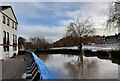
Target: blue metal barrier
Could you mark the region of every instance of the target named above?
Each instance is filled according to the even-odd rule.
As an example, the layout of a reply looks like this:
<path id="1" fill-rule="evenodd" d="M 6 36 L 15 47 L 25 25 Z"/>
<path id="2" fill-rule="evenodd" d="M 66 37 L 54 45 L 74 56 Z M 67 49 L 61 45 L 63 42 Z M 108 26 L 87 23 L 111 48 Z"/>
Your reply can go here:
<path id="1" fill-rule="evenodd" d="M 45 64 L 40 58 L 36 56 L 34 52 L 31 52 L 33 57 L 34 57 L 35 63 L 36 63 L 38 67 L 38 71 L 40 74 L 40 78 L 41 80 L 48 79 L 56 79 L 55 75 L 53 73 Z"/>

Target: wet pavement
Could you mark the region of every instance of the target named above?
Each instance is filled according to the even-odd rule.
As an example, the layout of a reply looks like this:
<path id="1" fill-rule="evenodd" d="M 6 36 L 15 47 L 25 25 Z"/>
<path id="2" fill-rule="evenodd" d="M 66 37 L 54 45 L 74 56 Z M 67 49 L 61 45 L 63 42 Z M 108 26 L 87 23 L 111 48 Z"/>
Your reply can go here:
<path id="1" fill-rule="evenodd" d="M 14 58 L 12 58 L 2 61 L 2 79 L 22 79 L 23 72 L 24 74 L 26 70 L 26 61 L 24 60 L 25 56 L 23 55 L 18 55 Z"/>

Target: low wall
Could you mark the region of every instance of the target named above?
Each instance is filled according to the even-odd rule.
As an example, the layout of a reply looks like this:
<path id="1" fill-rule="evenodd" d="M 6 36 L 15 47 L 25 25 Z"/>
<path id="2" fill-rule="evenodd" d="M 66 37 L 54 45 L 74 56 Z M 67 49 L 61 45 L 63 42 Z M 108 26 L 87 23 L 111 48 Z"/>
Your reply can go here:
<path id="1" fill-rule="evenodd" d="M 30 59 L 26 61 L 28 61 L 28 66 L 31 67 L 33 67 L 34 64 L 36 66 L 38 70 L 36 71 L 40 74 L 39 78 L 40 80 L 47 79 L 56 79 L 54 74 L 52 72 L 40 58 L 33 52 L 27 51 L 29 54 L 32 54 L 30 55 L 31 59 L 29 58 Z M 35 76 L 36 75 L 38 74 L 32 72 L 32 74 L 35 74 L 33 75 L 32 76 L 31 79 L 33 78 L 34 79 L 36 78 L 34 78 Z M 32 63 L 29 61 L 32 60 Z M 26 72 L 31 73 L 29 71 Z M 33 80 L 31 81 L 36 81 L 34 80 Z M 29 65 L 30 65 L 31 66 L 29 66 Z M 33 69 L 33 71 L 34 71 L 34 70 Z M 28 78 L 29 78 L 29 77 L 28 76 Z"/>

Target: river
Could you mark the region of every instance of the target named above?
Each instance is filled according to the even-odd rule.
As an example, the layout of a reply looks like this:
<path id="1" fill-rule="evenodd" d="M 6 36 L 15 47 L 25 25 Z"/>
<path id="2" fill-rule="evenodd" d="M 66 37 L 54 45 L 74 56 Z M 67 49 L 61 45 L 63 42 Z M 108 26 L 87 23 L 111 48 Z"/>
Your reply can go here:
<path id="1" fill-rule="evenodd" d="M 108 59 L 101 59 L 97 57 L 89 57 L 83 56 L 82 61 L 81 58 L 79 55 L 75 55 L 59 54 L 39 54 L 39 56 L 46 64 L 54 73 L 58 79 L 118 79 L 118 64 L 114 63 L 112 63 L 112 61 Z"/>

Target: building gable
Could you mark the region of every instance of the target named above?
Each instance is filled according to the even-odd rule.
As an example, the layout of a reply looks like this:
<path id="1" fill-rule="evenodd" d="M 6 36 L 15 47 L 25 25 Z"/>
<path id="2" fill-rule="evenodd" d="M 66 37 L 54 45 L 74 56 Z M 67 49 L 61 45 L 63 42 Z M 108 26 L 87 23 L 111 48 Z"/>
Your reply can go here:
<path id="1" fill-rule="evenodd" d="M 4 5 L 2 8 L 2 13 L 12 20 L 18 24 L 18 22 L 13 10 L 11 6 L 5 9 L 4 10 Z"/>

